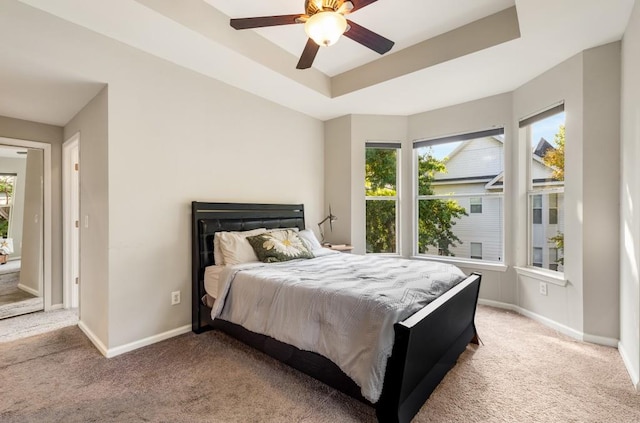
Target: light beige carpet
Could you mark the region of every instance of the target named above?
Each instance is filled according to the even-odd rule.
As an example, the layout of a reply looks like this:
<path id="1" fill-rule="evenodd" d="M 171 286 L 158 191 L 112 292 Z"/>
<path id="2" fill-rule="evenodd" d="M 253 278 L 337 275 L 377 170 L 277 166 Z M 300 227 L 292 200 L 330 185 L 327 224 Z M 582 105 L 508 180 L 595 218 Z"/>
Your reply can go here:
<path id="1" fill-rule="evenodd" d="M 78 321 L 78 309 L 60 309 L 46 312 L 42 311 L 13 317 L 0 320 L 0 343 L 10 342 L 19 339 L 53 331 L 68 326 L 77 325 Z"/>
<path id="2" fill-rule="evenodd" d="M 104 359 L 75 326 L 0 345 L 0 422 L 238 422 L 375 422 L 374 410 L 218 332 L 187 334 L 111 359 Z M 640 422 L 640 397 L 632 386 L 616 349 L 576 342 L 520 315 L 480 306 L 476 322 L 485 346 L 468 348 L 416 417 L 415 422 Z"/>

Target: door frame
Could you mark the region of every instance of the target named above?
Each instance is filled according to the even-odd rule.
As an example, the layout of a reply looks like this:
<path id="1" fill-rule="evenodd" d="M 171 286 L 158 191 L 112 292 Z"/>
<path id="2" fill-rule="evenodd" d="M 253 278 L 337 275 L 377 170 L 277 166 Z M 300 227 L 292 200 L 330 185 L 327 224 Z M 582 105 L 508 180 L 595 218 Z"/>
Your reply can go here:
<path id="1" fill-rule="evenodd" d="M 78 147 L 78 158 L 77 163 L 79 163 L 79 149 L 80 133 L 77 132 L 64 142 L 62 148 L 62 174 L 63 226 L 63 307 L 66 309 L 73 307 L 73 291 L 76 287 L 75 284 L 73 271 L 74 263 L 74 253 L 78 266 L 78 273 L 77 277 L 79 278 L 79 264 L 80 256 L 79 239 L 80 237 L 78 232 L 78 242 L 76 251 L 73 251 L 72 233 L 75 225 L 73 216 L 71 210 L 73 206 L 72 201 L 72 190 L 77 190 L 77 201 L 78 215 L 77 220 L 79 223 L 79 172 L 78 175 L 78 185 L 75 187 L 72 186 L 74 167 L 75 163 L 72 163 L 70 155 L 73 148 Z M 79 307 L 80 302 L 79 289 L 79 285 L 77 298 Z"/>
<path id="2" fill-rule="evenodd" d="M 43 238 L 43 246 L 42 281 L 44 294 L 44 311 L 48 311 L 52 309 L 52 289 L 51 285 L 52 275 L 52 203 L 51 144 L 41 142 L 10 138 L 4 137 L 0 137 L 0 144 L 20 147 L 41 149 L 43 152 L 44 169 L 43 170 L 43 208 L 42 212 L 43 230 L 42 234 Z"/>

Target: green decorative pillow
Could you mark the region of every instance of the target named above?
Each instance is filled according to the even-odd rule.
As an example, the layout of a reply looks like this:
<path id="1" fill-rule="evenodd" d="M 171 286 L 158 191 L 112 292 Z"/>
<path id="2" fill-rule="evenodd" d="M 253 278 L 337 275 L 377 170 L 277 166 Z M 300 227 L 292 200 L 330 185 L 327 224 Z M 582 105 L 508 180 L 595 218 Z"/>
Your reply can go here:
<path id="1" fill-rule="evenodd" d="M 314 257 L 297 233 L 292 230 L 281 230 L 248 237 L 246 238 L 253 248 L 259 260 L 266 263 L 275 262 L 279 262 L 297 259 L 306 259 Z"/>

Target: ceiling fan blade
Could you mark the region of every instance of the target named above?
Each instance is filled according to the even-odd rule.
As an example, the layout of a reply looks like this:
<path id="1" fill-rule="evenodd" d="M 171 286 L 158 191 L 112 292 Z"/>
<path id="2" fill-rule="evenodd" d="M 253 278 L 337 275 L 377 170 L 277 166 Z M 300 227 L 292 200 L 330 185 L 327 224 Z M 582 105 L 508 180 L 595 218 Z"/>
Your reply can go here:
<path id="1" fill-rule="evenodd" d="M 350 29 L 343 35 L 375 51 L 380 54 L 384 54 L 390 50 L 395 43 L 388 39 L 361 26 L 347 19 Z"/>
<path id="2" fill-rule="evenodd" d="M 354 6 L 351 12 L 354 12 L 373 3 L 377 1 L 378 0 L 351 0 Z"/>
<path id="3" fill-rule="evenodd" d="M 294 15 L 266 16 L 264 17 L 240 18 L 230 20 L 230 25 L 237 30 L 284 25 L 300 23 L 296 20 L 304 15 L 300 14 L 296 14 Z"/>
<path id="4" fill-rule="evenodd" d="M 306 69 L 311 67 L 320 47 L 319 45 L 314 42 L 311 38 L 309 38 L 305 47 L 298 63 L 296 67 L 298 69 Z"/>

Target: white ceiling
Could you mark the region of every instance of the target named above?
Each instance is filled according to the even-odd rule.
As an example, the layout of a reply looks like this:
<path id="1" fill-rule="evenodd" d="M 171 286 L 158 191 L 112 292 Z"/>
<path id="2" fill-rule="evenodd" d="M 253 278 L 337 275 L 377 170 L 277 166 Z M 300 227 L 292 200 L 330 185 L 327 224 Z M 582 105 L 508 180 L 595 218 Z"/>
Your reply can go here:
<path id="1" fill-rule="evenodd" d="M 312 69 L 300 71 L 294 68 L 306 41 L 303 26 L 295 25 L 255 30 L 235 31 L 228 26 L 228 18 L 303 13 L 304 0 L 109 0 L 0 0 L 4 9 L 0 16 L 0 38 L 10 40 L 23 24 L 12 13 L 41 19 L 45 12 L 175 63 L 322 120 L 348 114 L 374 114 L 407 115 L 510 91 L 582 50 L 621 39 L 635 0 L 477 0 L 380 0 L 350 15 L 349 19 L 395 41 L 396 45 L 385 57 L 410 46 L 515 5 L 522 37 L 334 98 L 330 94 L 332 77 L 367 63 L 374 63 L 381 57 L 349 39 L 340 40 L 335 46 L 321 49 Z M 82 72 L 82 63 L 70 63 L 66 66 L 47 67 L 46 51 L 31 51 L 14 39 L 0 44 L 0 115 L 61 125 L 66 124 L 107 81 L 90 81 Z M 59 41 L 49 35 L 46 44 L 65 43 L 63 34 Z M 51 16 L 51 25 L 64 25 Z M 38 37 L 37 26 L 29 36 Z M 27 10 L 25 4 L 36 8 Z"/>
<path id="2" fill-rule="evenodd" d="M 515 5 L 513 0 L 389 0 L 380 0 L 347 16 L 351 20 L 395 42 L 392 53 Z M 338 43 L 330 48 L 322 48 L 314 62 L 315 68 L 330 76 L 336 75 L 379 58 L 378 54 L 343 36 Z M 294 14 L 304 12 L 304 0 L 285 0 L 256 2 L 255 0 L 203 0 L 232 18 Z M 303 25 L 291 25 L 252 30 L 296 56 L 300 55 L 307 40 Z"/>

